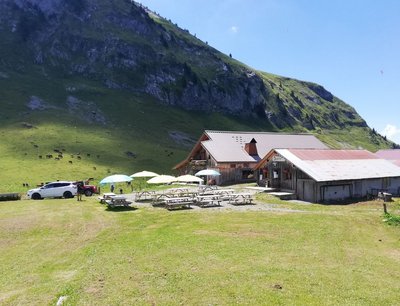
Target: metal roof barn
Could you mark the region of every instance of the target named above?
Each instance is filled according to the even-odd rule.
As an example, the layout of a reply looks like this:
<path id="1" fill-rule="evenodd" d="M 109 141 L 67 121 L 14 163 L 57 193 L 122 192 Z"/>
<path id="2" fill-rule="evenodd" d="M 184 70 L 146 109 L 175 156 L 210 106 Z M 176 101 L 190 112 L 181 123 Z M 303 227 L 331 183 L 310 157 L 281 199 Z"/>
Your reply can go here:
<path id="1" fill-rule="evenodd" d="M 392 163 L 379 158 L 372 153 L 364 150 L 306 150 L 284 149 L 277 149 L 275 151 L 318 182 L 331 181 L 364 179 L 371 178 L 394 177 L 400 177 L 400 168 Z"/>

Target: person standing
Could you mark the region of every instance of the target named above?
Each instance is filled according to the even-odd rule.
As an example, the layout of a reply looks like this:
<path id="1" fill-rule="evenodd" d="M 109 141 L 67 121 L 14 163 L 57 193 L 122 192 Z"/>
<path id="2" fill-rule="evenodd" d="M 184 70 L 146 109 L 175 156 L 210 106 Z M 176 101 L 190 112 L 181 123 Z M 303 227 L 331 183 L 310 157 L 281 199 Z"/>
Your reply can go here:
<path id="1" fill-rule="evenodd" d="M 115 188 L 114 184 L 111 184 L 110 191 L 111 189 L 111 193 L 113 193 Z"/>
<path id="2" fill-rule="evenodd" d="M 82 194 L 84 193 L 84 189 L 82 184 L 80 181 L 77 185 L 77 201 L 82 201 Z"/>

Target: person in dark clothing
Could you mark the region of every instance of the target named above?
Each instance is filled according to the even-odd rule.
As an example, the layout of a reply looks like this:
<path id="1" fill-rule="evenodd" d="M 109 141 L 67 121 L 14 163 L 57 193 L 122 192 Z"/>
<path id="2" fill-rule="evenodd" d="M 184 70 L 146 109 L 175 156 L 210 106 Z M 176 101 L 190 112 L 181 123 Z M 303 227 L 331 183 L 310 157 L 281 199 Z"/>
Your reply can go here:
<path id="1" fill-rule="evenodd" d="M 82 201 L 82 194 L 84 193 L 84 189 L 82 185 L 82 183 L 78 183 L 77 186 L 77 201 Z"/>

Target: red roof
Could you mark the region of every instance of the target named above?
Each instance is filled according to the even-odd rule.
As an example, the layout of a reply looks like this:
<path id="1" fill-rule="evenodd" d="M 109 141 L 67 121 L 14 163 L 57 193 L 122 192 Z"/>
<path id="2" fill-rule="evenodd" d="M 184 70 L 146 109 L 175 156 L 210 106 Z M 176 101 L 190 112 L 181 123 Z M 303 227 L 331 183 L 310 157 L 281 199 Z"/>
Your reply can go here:
<path id="1" fill-rule="evenodd" d="M 400 149 L 393 149 L 391 150 L 380 150 L 375 153 L 378 157 L 388 160 L 400 160 Z"/>
<path id="2" fill-rule="evenodd" d="M 289 149 L 290 152 L 302 160 L 349 160 L 372 159 L 380 159 L 376 155 L 368 151 L 364 150 L 317 150 L 309 149 L 305 150 L 301 149 Z"/>

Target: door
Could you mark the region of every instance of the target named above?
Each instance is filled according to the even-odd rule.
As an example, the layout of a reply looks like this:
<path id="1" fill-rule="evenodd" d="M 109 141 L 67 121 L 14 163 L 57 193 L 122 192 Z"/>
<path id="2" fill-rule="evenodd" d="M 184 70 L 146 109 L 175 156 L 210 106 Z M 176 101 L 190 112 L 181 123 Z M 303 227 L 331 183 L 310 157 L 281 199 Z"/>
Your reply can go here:
<path id="1" fill-rule="evenodd" d="M 53 182 L 52 184 L 48 184 L 44 186 L 41 188 L 41 192 L 40 192 L 42 197 L 53 197 L 54 191 L 55 184 Z"/>
<path id="2" fill-rule="evenodd" d="M 277 168 L 272 170 L 271 181 L 271 187 L 274 188 L 280 188 L 281 184 L 280 183 L 281 177 L 281 173 L 280 169 Z"/>

